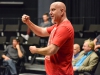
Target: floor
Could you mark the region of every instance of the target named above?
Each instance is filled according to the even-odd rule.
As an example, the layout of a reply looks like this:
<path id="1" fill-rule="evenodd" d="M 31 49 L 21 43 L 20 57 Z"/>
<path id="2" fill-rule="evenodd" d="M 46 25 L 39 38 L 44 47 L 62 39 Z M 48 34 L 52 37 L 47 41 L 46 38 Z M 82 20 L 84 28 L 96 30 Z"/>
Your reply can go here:
<path id="1" fill-rule="evenodd" d="M 32 65 L 29 63 L 25 63 L 25 67 L 26 71 L 24 73 L 18 74 L 21 75 L 46 75 L 45 70 L 45 69 L 44 65 L 38 64 L 32 64 Z"/>

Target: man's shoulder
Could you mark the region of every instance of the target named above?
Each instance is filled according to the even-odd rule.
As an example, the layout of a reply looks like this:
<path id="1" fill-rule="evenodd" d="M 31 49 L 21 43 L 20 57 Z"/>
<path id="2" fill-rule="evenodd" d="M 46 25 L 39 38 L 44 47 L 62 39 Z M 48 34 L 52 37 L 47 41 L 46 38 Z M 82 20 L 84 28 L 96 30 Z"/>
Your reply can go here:
<path id="1" fill-rule="evenodd" d="M 93 51 L 91 55 L 97 57 L 99 56 L 97 55 L 96 52 Z"/>
<path id="2" fill-rule="evenodd" d="M 83 49 L 79 54 L 79 55 L 83 55 L 85 53 Z"/>
<path id="3" fill-rule="evenodd" d="M 59 28 L 63 27 L 68 29 L 70 31 L 74 30 L 72 25 L 70 21 L 65 21 L 63 22 L 62 22 L 60 26 L 59 27 Z"/>
<path id="4" fill-rule="evenodd" d="M 67 21 L 62 22 L 60 26 L 67 26 L 72 25 L 70 21 L 69 20 L 65 20 Z"/>
<path id="5" fill-rule="evenodd" d="M 97 56 L 98 57 L 96 53 L 94 51 L 89 55 L 93 56 Z M 79 53 L 81 55 L 85 53 L 84 50 Z"/>
<path id="6" fill-rule="evenodd" d="M 24 48 L 22 47 L 24 46 L 20 45 L 21 48 Z"/>
<path id="7" fill-rule="evenodd" d="M 8 45 L 7 47 L 12 47 L 12 45 Z"/>

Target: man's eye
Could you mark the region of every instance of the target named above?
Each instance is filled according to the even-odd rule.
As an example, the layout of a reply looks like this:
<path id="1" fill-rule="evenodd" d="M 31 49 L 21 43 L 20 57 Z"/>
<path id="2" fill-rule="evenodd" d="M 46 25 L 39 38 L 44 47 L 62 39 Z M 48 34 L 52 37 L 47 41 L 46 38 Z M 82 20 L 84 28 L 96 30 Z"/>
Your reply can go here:
<path id="1" fill-rule="evenodd" d="M 53 12 L 55 9 L 52 9 Z"/>

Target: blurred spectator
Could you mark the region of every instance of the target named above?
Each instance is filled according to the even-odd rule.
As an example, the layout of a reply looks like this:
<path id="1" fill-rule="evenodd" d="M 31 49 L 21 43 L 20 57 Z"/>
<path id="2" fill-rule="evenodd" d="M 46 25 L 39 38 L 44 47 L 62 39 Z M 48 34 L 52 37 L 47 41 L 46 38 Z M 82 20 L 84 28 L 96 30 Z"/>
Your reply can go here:
<path id="1" fill-rule="evenodd" d="M 82 53 L 81 51 L 78 57 L 77 56 L 76 60 L 73 61 L 73 65 L 74 75 L 79 75 L 80 72 L 90 72 L 91 73 L 95 67 L 98 62 L 99 57 L 97 55 L 94 51 L 94 42 L 89 39 L 85 41 L 82 48 L 83 48 L 83 49 Z"/>
<path id="2" fill-rule="evenodd" d="M 44 22 L 41 22 L 39 26 L 42 27 L 48 27 L 52 25 L 52 24 L 49 20 L 49 15 L 50 14 L 46 13 L 45 14 L 44 13 L 42 17 Z M 46 46 L 48 41 L 48 37 L 43 38 L 41 37 L 40 39 L 41 47 L 45 47 Z"/>
<path id="3" fill-rule="evenodd" d="M 78 57 L 80 50 L 80 45 L 78 44 L 74 44 L 74 47 L 73 56 L 74 54 L 73 59 L 76 59 Z"/>
<path id="4" fill-rule="evenodd" d="M 43 17 L 43 22 L 41 22 L 39 26 L 42 27 L 48 27 L 52 24 L 51 23 L 49 20 L 49 15 L 50 14 L 47 13 L 43 14 L 42 19 Z M 28 28 L 27 30 L 27 34 L 26 35 L 22 34 L 20 35 L 26 40 L 28 40 L 30 35 L 31 30 Z M 34 34 L 33 32 L 33 36 L 36 36 Z"/>
<path id="5" fill-rule="evenodd" d="M 99 35 L 94 39 L 94 43 L 95 45 L 94 50 L 95 50 L 98 56 L 100 56 L 100 35 Z"/>
<path id="6" fill-rule="evenodd" d="M 47 13 L 43 14 L 42 19 L 43 17 L 43 22 L 41 22 L 39 26 L 42 27 L 48 27 L 52 25 L 50 21 L 49 20 L 49 15 L 50 14 Z"/>
<path id="7" fill-rule="evenodd" d="M 2 56 L 4 60 L 3 61 L 3 65 L 6 66 L 5 75 L 9 75 L 9 71 L 11 75 L 17 75 L 16 64 L 18 62 L 19 58 L 22 58 L 24 56 L 25 52 L 22 46 L 20 44 L 19 46 L 20 40 L 18 39 L 13 39 L 12 44 L 13 45 L 8 45 L 6 49 L 5 48 L 4 52 Z"/>
<path id="8" fill-rule="evenodd" d="M 26 40 L 28 40 L 31 32 L 30 28 L 28 26 L 27 30 L 27 34 L 26 35 L 22 34 L 20 35 Z M 34 34 L 34 33 L 33 32 L 33 34 Z"/>

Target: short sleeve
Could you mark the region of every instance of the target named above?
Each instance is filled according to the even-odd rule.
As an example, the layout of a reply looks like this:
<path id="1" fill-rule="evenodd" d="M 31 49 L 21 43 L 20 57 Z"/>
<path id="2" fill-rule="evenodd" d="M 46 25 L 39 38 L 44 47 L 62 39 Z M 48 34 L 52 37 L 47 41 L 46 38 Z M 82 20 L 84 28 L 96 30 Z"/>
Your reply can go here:
<path id="1" fill-rule="evenodd" d="M 51 25 L 53 26 L 47 27 L 47 32 L 50 34 L 53 29 L 55 26 L 56 25 Z"/>
<path id="2" fill-rule="evenodd" d="M 67 28 L 67 26 L 62 26 L 58 28 L 53 39 L 52 44 L 54 44 L 58 46 L 59 47 L 60 47 L 67 41 L 70 36 L 71 34 L 72 36 L 71 29 Z"/>

